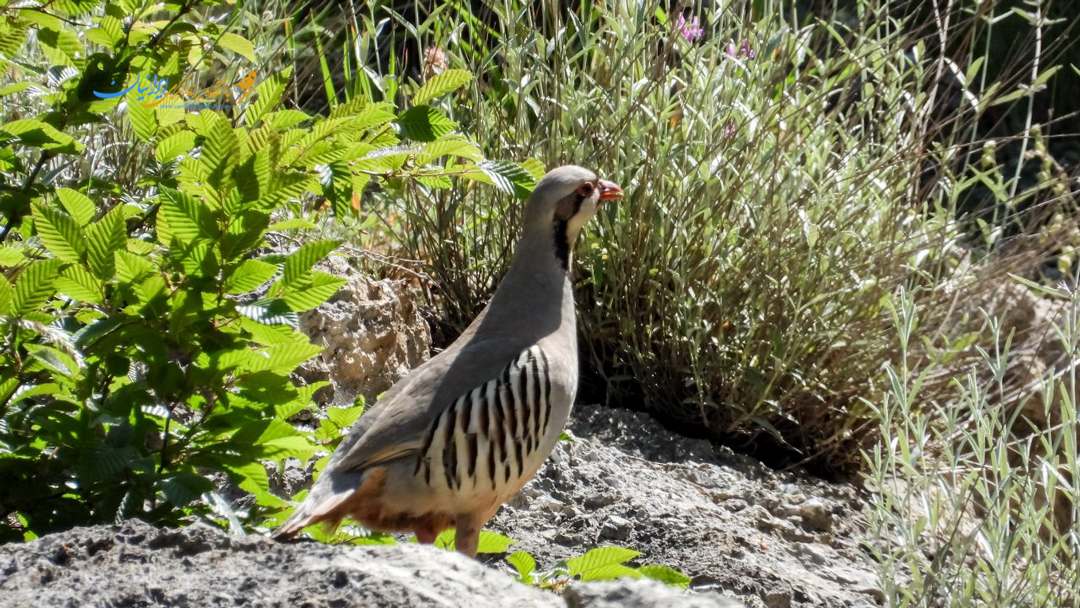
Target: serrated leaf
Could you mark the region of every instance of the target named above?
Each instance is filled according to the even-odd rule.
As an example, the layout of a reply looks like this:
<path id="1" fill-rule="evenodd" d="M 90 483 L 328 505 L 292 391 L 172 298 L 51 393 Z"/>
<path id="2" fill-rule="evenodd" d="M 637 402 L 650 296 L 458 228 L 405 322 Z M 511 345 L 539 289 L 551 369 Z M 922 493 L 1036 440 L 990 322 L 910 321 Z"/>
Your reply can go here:
<path id="1" fill-rule="evenodd" d="M 156 134 L 158 129 L 158 123 L 154 107 L 143 107 L 149 101 L 145 95 L 138 93 L 137 87 L 127 93 L 125 97 L 127 110 L 127 117 L 136 135 L 145 142 L 149 142 Z"/>
<path id="2" fill-rule="evenodd" d="M 246 293 L 258 287 L 270 279 L 276 274 L 278 269 L 276 265 L 253 259 L 248 259 L 235 268 L 226 280 L 224 286 L 226 293 L 233 294 L 239 294 Z"/>
<path id="3" fill-rule="evenodd" d="M 340 245 L 341 240 L 321 240 L 309 242 L 303 245 L 287 257 L 285 263 L 282 284 L 287 287 L 294 285 L 303 279 L 309 278 L 311 268 Z"/>
<path id="4" fill-rule="evenodd" d="M 53 65 L 73 66 L 81 69 L 86 54 L 77 34 L 65 27 L 41 29 L 38 32 L 38 42 L 43 53 Z"/>
<path id="5" fill-rule="evenodd" d="M 275 223 L 269 226 L 268 230 L 273 231 L 292 230 L 309 229 L 313 229 L 317 227 L 312 221 L 301 218 L 294 218 Z"/>
<path id="6" fill-rule="evenodd" d="M 56 193 L 57 197 L 64 208 L 76 221 L 81 226 L 85 226 L 92 221 L 96 210 L 95 205 L 92 200 L 80 192 L 69 188 L 57 188 Z"/>
<path id="7" fill-rule="evenodd" d="M 282 298 L 291 309 L 297 312 L 303 312 L 315 308 L 333 296 L 348 281 L 326 273 L 314 271 L 310 280 L 296 283 L 285 288 Z"/>
<path id="8" fill-rule="evenodd" d="M 258 462 L 253 462 L 242 465 L 224 465 L 239 487 L 255 495 L 257 503 L 264 506 L 280 508 L 287 506 L 286 502 L 269 493 L 269 478 L 263 465 Z"/>
<path id="9" fill-rule="evenodd" d="M 77 265 L 71 265 L 64 269 L 55 281 L 57 289 L 72 299 L 95 304 L 100 303 L 104 298 L 101 281 L 95 277 L 86 269 Z"/>
<path id="10" fill-rule="evenodd" d="M 511 544 L 516 542 L 507 537 L 487 530 L 482 530 L 479 535 L 477 553 L 483 554 L 490 553 L 505 553 Z M 456 532 L 453 527 L 444 531 L 437 536 L 433 546 L 448 550 L 455 550 L 455 544 L 454 540 Z"/>
<path id="11" fill-rule="evenodd" d="M 327 418 L 336 426 L 342 430 L 348 429 L 363 413 L 365 406 L 361 405 L 347 408 L 330 407 L 326 410 Z"/>
<path id="12" fill-rule="evenodd" d="M 12 301 L 14 293 L 14 288 L 5 276 L 0 275 L 0 316 L 5 316 L 10 314 Z"/>
<path id="13" fill-rule="evenodd" d="M 518 581 L 527 584 L 531 584 L 533 580 L 533 574 L 536 569 L 536 562 L 532 555 L 524 551 L 517 551 L 508 556 L 505 560 L 514 568 L 518 575 Z"/>
<path id="14" fill-rule="evenodd" d="M 103 217 L 86 227 L 87 261 L 90 268 L 95 275 L 102 279 L 111 279 L 115 271 L 113 253 L 124 248 L 126 241 L 126 231 L 123 219 L 123 208 L 118 205 Z"/>
<path id="15" fill-rule="evenodd" d="M 417 162 L 424 165 L 445 156 L 453 156 L 465 158 L 474 161 L 483 161 L 483 156 L 478 146 L 461 137 L 452 136 L 443 138 L 427 144 L 423 148 L 423 153 Z"/>
<path id="16" fill-rule="evenodd" d="M 525 170 L 533 177 L 536 182 L 543 178 L 546 173 L 546 169 L 544 163 L 534 158 L 530 158 L 519 164 Z"/>
<path id="17" fill-rule="evenodd" d="M 39 147 L 45 150 L 67 153 L 76 153 L 84 149 L 83 145 L 67 134 L 44 122 L 34 119 L 21 119 L 5 123 L 0 127 L 1 131 L 17 137 L 23 145 Z"/>
<path id="18" fill-rule="evenodd" d="M 35 226 L 42 240 L 50 252 L 59 259 L 67 262 L 78 263 L 85 248 L 82 231 L 75 219 L 66 213 L 40 204 L 34 203 L 33 208 Z"/>
<path id="19" fill-rule="evenodd" d="M 501 190 L 522 199 L 527 198 L 537 182 L 528 171 L 513 163 L 502 161 L 494 161 L 486 160 L 477 164 L 479 171 L 464 176 L 492 184 Z"/>
<path id="20" fill-rule="evenodd" d="M 51 259 L 36 261 L 27 266 L 19 276 L 15 283 L 11 309 L 16 316 L 21 316 L 31 312 L 38 308 L 48 300 L 54 293 L 53 283 L 62 264 L 60 260 Z"/>
<path id="21" fill-rule="evenodd" d="M 128 251 L 120 250 L 114 252 L 115 258 L 115 262 L 116 276 L 121 283 L 133 283 L 152 273 L 154 269 L 153 264 L 142 256 L 137 255 Z"/>
<path id="22" fill-rule="evenodd" d="M 683 589 L 687 589 L 691 581 L 690 577 L 670 567 L 659 565 L 644 565 L 636 570 L 646 577 L 661 582 L 665 584 Z"/>
<path id="23" fill-rule="evenodd" d="M 611 546 L 595 548 L 588 551 L 582 556 L 568 560 L 569 573 L 570 577 L 581 575 L 587 572 L 614 565 L 620 565 L 627 561 L 640 556 L 640 552 L 620 547 Z"/>
<path id="24" fill-rule="evenodd" d="M 219 188 L 223 177 L 228 174 L 230 165 L 234 163 L 238 156 L 239 142 L 228 120 L 221 114 L 207 110 L 200 112 L 204 134 L 206 138 L 201 147 L 199 161 L 205 172 L 209 184 L 215 188 Z"/>
<path id="25" fill-rule="evenodd" d="M 22 248 L 6 246 L 4 247 L 0 247 L 0 266 L 13 267 L 21 264 L 27 259 Z"/>
<path id="26" fill-rule="evenodd" d="M 430 101 L 440 96 L 458 89 L 471 81 L 473 77 L 470 72 L 460 69 L 449 69 L 430 78 L 413 96 L 412 103 L 415 106 L 426 104 Z"/>
<path id="27" fill-rule="evenodd" d="M 210 480 L 193 472 L 179 472 L 164 476 L 158 483 L 162 493 L 169 502 L 178 507 L 183 507 L 199 499 L 201 495 L 214 489 L 214 485 Z"/>
<path id="28" fill-rule="evenodd" d="M 267 325 L 285 325 L 295 328 L 298 324 L 298 315 L 287 307 L 284 301 L 276 299 L 274 300 L 263 300 L 250 304 L 237 306 L 237 311 L 242 315 L 256 322 Z"/>
<path id="29" fill-rule="evenodd" d="M 299 110 L 290 109 L 279 111 L 266 113 L 262 115 L 263 121 L 277 130 L 283 130 L 291 128 L 311 118 L 309 115 Z"/>
<path id="30" fill-rule="evenodd" d="M 200 239 L 216 240 L 219 235 L 211 213 L 193 197 L 181 191 L 163 188 L 164 195 L 161 199 L 161 205 L 160 212 L 164 214 L 172 237 L 179 240 L 180 245 L 189 245 Z"/>
<path id="31" fill-rule="evenodd" d="M 431 142 L 450 133 L 456 128 L 457 124 L 440 111 L 429 106 L 419 105 L 408 110 L 399 116 L 395 121 L 400 127 L 405 137 L 414 141 L 425 142 Z"/>
<path id="32" fill-rule="evenodd" d="M 245 125 L 252 127 L 258 123 L 260 119 L 266 117 L 268 112 L 278 105 L 284 92 L 292 73 L 292 65 L 263 80 L 255 89 L 256 98 L 246 106 L 245 115 Z M 272 122 L 276 129 L 288 128 L 306 119 L 307 115 L 302 112 L 293 110 L 277 113 L 276 117 L 284 127 Z"/>
<path id="33" fill-rule="evenodd" d="M 161 140 L 156 147 L 155 152 L 159 162 L 168 162 L 189 151 L 193 148 L 196 140 L 196 133 L 184 130 L 173 134 Z"/>
<path id="34" fill-rule="evenodd" d="M 255 50 L 252 42 L 237 34 L 230 32 L 226 32 L 219 37 L 217 41 L 218 45 L 223 48 L 234 52 L 242 56 L 249 61 L 256 62 Z"/>
<path id="35" fill-rule="evenodd" d="M 580 575 L 582 581 L 605 581 L 616 580 L 622 578 L 641 578 L 643 575 L 634 568 L 620 564 L 610 564 L 583 571 Z"/>

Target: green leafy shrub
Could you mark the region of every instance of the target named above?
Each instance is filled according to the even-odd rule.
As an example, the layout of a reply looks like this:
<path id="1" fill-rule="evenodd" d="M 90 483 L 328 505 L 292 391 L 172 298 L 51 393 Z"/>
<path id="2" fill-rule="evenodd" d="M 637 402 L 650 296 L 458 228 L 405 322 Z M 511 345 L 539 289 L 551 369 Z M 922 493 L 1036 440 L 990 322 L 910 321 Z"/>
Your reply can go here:
<path id="1" fill-rule="evenodd" d="M 6 87 L 3 92 L 39 114 L 25 119 L 11 112 L 0 126 L 0 172 L 6 185 L 0 194 L 4 225 L 0 255 L 0 429 L 0 538 L 28 538 L 72 525 L 134 517 L 175 525 L 200 517 L 236 527 L 251 526 L 288 505 L 272 493 L 266 465 L 294 457 L 302 462 L 332 448 L 363 408 L 333 409 L 315 432 L 298 431 L 287 419 L 306 407 L 322 383 L 298 386 L 289 374 L 321 349 L 297 329 L 297 316 L 330 298 L 345 281 L 312 268 L 341 244 L 335 239 L 309 240 L 287 252 L 267 247 L 266 236 L 314 226 L 301 216 L 328 217 L 318 210 L 324 200 L 337 221 L 351 221 L 372 188 L 398 194 L 412 183 L 441 188 L 460 175 L 490 181 L 499 174 L 444 113 L 427 104 L 465 84 L 471 76 L 458 70 L 417 85 L 409 109 L 357 95 L 319 118 L 278 106 L 290 82 L 289 67 L 262 79 L 249 102 L 218 111 L 191 112 L 165 105 L 146 108 L 139 79 L 150 73 L 175 82 L 219 51 L 249 56 L 253 46 L 241 36 L 198 21 L 214 15 L 214 4 L 181 4 L 167 22 L 148 22 L 154 15 L 131 3 L 86 2 L 52 4 L 51 11 L 16 9 L 4 17 L 0 48 L 6 57 L 43 58 L 56 66 L 33 71 L 50 91 L 37 109 L 23 87 Z M 117 165 L 111 182 L 64 173 L 85 152 L 119 143 L 129 150 L 134 174 Z M 214 490 L 222 476 L 255 496 L 255 505 L 243 521 Z M 81 36 L 66 23 L 75 15 L 98 26 Z M 36 32 L 38 44 L 17 57 L 28 29 Z M 90 92 L 119 90 L 133 86 L 124 96 L 104 99 Z M 192 35 L 198 24 L 207 38 Z"/>

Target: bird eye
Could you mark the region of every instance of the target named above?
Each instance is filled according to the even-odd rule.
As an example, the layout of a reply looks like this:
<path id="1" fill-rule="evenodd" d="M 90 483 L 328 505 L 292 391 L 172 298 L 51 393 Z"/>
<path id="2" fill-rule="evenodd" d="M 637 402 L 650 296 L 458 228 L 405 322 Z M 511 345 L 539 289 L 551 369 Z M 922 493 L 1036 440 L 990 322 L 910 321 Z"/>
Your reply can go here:
<path id="1" fill-rule="evenodd" d="M 593 194 L 595 186 L 592 183 L 586 182 L 579 187 L 577 191 L 582 197 L 587 198 Z"/>

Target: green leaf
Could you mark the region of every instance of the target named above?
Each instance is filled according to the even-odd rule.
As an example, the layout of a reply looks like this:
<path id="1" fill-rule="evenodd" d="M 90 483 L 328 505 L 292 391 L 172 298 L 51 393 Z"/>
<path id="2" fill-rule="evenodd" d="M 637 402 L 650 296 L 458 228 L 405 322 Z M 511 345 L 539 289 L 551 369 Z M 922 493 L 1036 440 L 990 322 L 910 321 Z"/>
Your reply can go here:
<path id="1" fill-rule="evenodd" d="M 253 259 L 248 259 L 235 268 L 226 280 L 224 286 L 226 293 L 233 294 L 239 294 L 246 293 L 258 287 L 270 279 L 277 273 L 278 267 L 272 264 Z"/>
<path id="2" fill-rule="evenodd" d="M 166 475 L 159 482 L 159 486 L 164 496 L 169 502 L 178 507 L 183 507 L 199 499 L 201 495 L 214 489 L 213 483 L 208 479 L 193 472 L 185 471 Z"/>
<path id="3" fill-rule="evenodd" d="M 287 66 L 286 68 L 263 80 L 256 88 L 255 92 L 256 98 L 246 106 L 245 115 L 245 125 L 252 128 L 264 117 L 271 118 L 266 114 L 279 103 L 292 73 L 292 66 Z M 273 126 L 278 129 L 288 128 L 308 118 L 305 113 L 295 110 L 275 113 L 274 120 L 280 122 L 272 122 Z"/>
<path id="4" fill-rule="evenodd" d="M 34 204 L 33 209 L 35 224 L 38 232 L 49 251 L 56 257 L 66 262 L 79 263 L 84 249 L 84 238 L 77 222 L 67 213 L 39 204 Z"/>
<path id="5" fill-rule="evenodd" d="M 130 284 L 135 282 L 150 274 L 154 271 L 154 265 L 144 257 L 124 250 L 119 250 L 114 252 L 114 256 L 116 275 L 121 283 Z"/>
<path id="6" fill-rule="evenodd" d="M 582 581 L 608 581 L 623 578 L 641 578 L 643 575 L 634 568 L 620 564 L 609 564 L 584 571 L 580 575 Z"/>
<path id="7" fill-rule="evenodd" d="M 327 417 L 337 427 L 342 430 L 348 429 L 362 414 L 365 409 L 363 405 L 346 408 L 331 407 L 326 410 Z"/>
<path id="8" fill-rule="evenodd" d="M 260 115 L 264 122 L 267 123 L 277 130 L 283 130 L 291 128 L 311 118 L 309 115 L 299 110 L 290 109 L 267 113 Z M 249 105 L 248 112 L 252 111 Z M 251 124 L 246 122 L 244 124 Z"/>
<path id="9" fill-rule="evenodd" d="M 163 163 L 168 162 L 189 151 L 193 148 L 196 140 L 196 133 L 184 130 L 173 134 L 161 140 L 157 145 L 155 150 L 158 161 Z"/>
<path id="10" fill-rule="evenodd" d="M 271 494 L 269 490 L 269 480 L 266 470 L 260 462 L 253 462 L 242 465 L 224 465 L 239 487 L 255 495 L 257 503 L 263 506 L 281 508 L 287 506 L 286 502 Z"/>
<path id="11" fill-rule="evenodd" d="M 546 169 L 544 163 L 534 158 L 530 158 L 519 164 L 525 170 L 533 177 L 534 181 L 538 181 L 543 178 L 546 173 Z"/>
<path id="12" fill-rule="evenodd" d="M 568 560 L 569 573 L 571 577 L 582 575 L 584 580 L 595 580 L 584 578 L 584 574 L 614 565 L 620 565 L 625 562 L 641 555 L 642 553 L 621 547 L 610 546 L 592 549 L 579 557 Z"/>
<path id="13" fill-rule="evenodd" d="M 451 133 L 458 125 L 438 110 L 429 106 L 420 105 L 412 108 L 400 115 L 395 122 L 399 125 L 404 135 L 409 139 L 422 142 L 430 142 Z"/>
<path id="14" fill-rule="evenodd" d="M 79 36 L 66 27 L 58 27 L 57 29 L 38 29 L 38 42 L 43 53 L 53 65 L 81 67 L 85 57 L 85 51 L 80 41 Z"/>
<path id="15" fill-rule="evenodd" d="M 41 148 L 45 150 L 67 153 L 76 153 L 83 150 L 84 146 L 65 133 L 46 123 L 35 119 L 20 119 L 3 124 L 0 130 L 18 138 L 22 144 Z"/>
<path id="16" fill-rule="evenodd" d="M 508 556 L 506 560 L 517 571 L 519 583 L 532 584 L 534 578 L 533 575 L 536 569 L 536 562 L 532 555 L 524 551 L 517 551 Z"/>
<path id="17" fill-rule="evenodd" d="M 95 203 L 85 195 L 75 190 L 67 188 L 58 188 L 55 193 L 61 204 L 68 213 L 78 222 L 79 226 L 85 226 L 91 222 L 95 214 Z"/>
<path id="18" fill-rule="evenodd" d="M 7 246 L 0 247 L 0 266 L 11 267 L 20 265 L 27 259 L 22 248 Z"/>
<path id="19" fill-rule="evenodd" d="M 114 252 L 124 249 L 126 242 L 126 230 L 123 218 L 123 207 L 118 205 L 111 210 L 104 217 L 86 227 L 87 261 L 90 268 L 95 275 L 102 279 L 107 280 L 112 278 L 115 271 L 114 260 Z"/>
<path id="20" fill-rule="evenodd" d="M 71 265 L 64 269 L 55 281 L 56 288 L 72 299 L 95 304 L 100 303 L 104 298 L 101 281 L 80 265 Z"/>
<path id="21" fill-rule="evenodd" d="M 15 284 L 12 310 L 16 316 L 22 316 L 35 310 L 41 306 L 54 294 L 53 283 L 61 265 L 61 261 L 54 259 L 36 261 L 27 266 L 19 276 Z"/>
<path id="22" fill-rule="evenodd" d="M 505 553 L 510 545 L 515 542 L 508 537 L 482 529 L 479 536 L 477 553 Z M 444 531 L 437 536 L 433 546 L 451 551 L 455 549 L 455 529 L 451 528 Z"/>
<path id="23" fill-rule="evenodd" d="M 515 541 L 503 535 L 486 530 L 481 530 L 479 536 L 477 553 L 505 553 L 508 549 Z"/>
<path id="24" fill-rule="evenodd" d="M 341 244 L 341 240 L 321 240 L 309 242 L 303 245 L 286 258 L 282 283 L 287 287 L 298 284 L 301 280 L 310 278 L 310 269 L 317 263 Z"/>
<path id="25" fill-rule="evenodd" d="M 315 308 L 333 296 L 348 281 L 326 273 L 315 271 L 312 275 L 310 281 L 297 282 L 287 287 L 282 296 L 289 308 L 297 312 L 302 312 Z"/>
<path id="26" fill-rule="evenodd" d="M 138 93 L 136 87 L 125 96 L 128 120 L 131 124 L 136 135 L 144 142 L 149 142 L 158 131 L 158 123 L 154 107 L 143 107 L 151 101 L 142 94 Z"/>
<path id="27" fill-rule="evenodd" d="M 252 320 L 265 325 L 287 325 L 295 328 L 298 324 L 297 314 L 288 308 L 284 301 L 277 299 L 272 300 L 263 300 L 250 304 L 237 306 L 237 312 Z"/>
<path id="28" fill-rule="evenodd" d="M 268 230 L 273 231 L 291 230 L 310 229 L 318 228 L 315 224 L 309 220 L 301 218 L 293 218 L 279 222 L 278 222 L 269 226 Z"/>
<path id="29" fill-rule="evenodd" d="M 256 62 L 255 50 L 252 42 L 237 34 L 230 32 L 226 32 L 219 37 L 217 41 L 218 45 L 223 48 L 234 52 L 242 56 L 249 61 Z"/>
<path id="30" fill-rule="evenodd" d="M 483 160 L 483 155 L 477 145 L 460 136 L 448 136 L 427 144 L 423 147 L 423 154 L 419 157 L 417 162 L 422 165 L 426 165 L 439 158 L 446 156 L 455 156 L 469 159 L 477 162 Z"/>
<path id="31" fill-rule="evenodd" d="M 690 577 L 670 567 L 659 565 L 644 565 L 636 570 L 646 577 L 661 582 L 665 584 L 683 589 L 687 589 L 691 581 Z"/>
<path id="32" fill-rule="evenodd" d="M 227 119 L 222 114 L 208 110 L 203 110 L 200 114 L 206 138 L 201 147 L 199 161 L 208 176 L 208 182 L 215 188 L 220 187 L 222 178 L 229 174 L 230 166 L 234 164 L 238 158 L 239 143 L 236 135 Z"/>
<path id="33" fill-rule="evenodd" d="M 414 95 L 412 101 L 413 106 L 423 105 L 440 96 L 458 89 L 471 81 L 473 77 L 470 72 L 460 69 L 449 69 L 430 78 Z"/>
<path id="34" fill-rule="evenodd" d="M 10 314 L 12 301 L 14 293 L 14 288 L 8 280 L 7 278 L 0 274 L 0 316 L 5 316 Z"/>
<path id="35" fill-rule="evenodd" d="M 161 205 L 160 212 L 164 214 L 173 238 L 179 240 L 180 245 L 189 245 L 200 239 L 216 240 L 219 235 L 211 213 L 198 201 L 193 197 L 182 191 L 166 188 L 162 188 L 164 195 L 161 199 Z"/>
<path id="36" fill-rule="evenodd" d="M 511 194 L 521 199 L 527 198 L 537 182 L 530 173 L 521 167 L 513 163 L 502 161 L 492 161 L 488 160 L 478 163 L 480 174 L 474 173 L 465 176 L 492 184 L 504 192 Z"/>

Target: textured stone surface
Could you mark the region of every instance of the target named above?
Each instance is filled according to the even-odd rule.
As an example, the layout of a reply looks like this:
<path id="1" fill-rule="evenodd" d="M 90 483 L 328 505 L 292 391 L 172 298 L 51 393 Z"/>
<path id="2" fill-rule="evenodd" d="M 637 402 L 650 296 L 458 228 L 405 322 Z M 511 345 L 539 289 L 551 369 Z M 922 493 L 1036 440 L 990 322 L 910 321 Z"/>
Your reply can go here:
<path id="1" fill-rule="evenodd" d="M 701 440 L 689 439 L 666 429 L 646 414 L 620 409 L 578 404 L 571 417 L 570 430 L 578 438 L 573 442 L 561 442 L 535 479 L 498 513 L 489 527 L 518 541 L 511 549 L 532 552 L 542 570 L 599 545 L 620 545 L 643 553 L 636 563 L 667 565 L 692 576 L 691 590 L 721 592 L 755 607 L 865 607 L 877 605 L 883 595 L 868 558 L 858 546 L 863 537 L 862 504 L 852 486 L 829 483 L 794 473 L 774 471 L 754 460 Z"/>
<path id="2" fill-rule="evenodd" d="M 571 586 L 564 594 L 567 608 L 667 608 L 673 604 L 671 590 L 658 582 L 645 580 L 624 581 Z M 678 602 L 679 608 L 738 608 L 742 606 L 739 602 L 713 594 L 685 595 Z"/>
<path id="3" fill-rule="evenodd" d="M 313 343 L 325 347 L 322 353 L 301 367 L 299 375 L 308 382 L 330 380 L 331 386 L 315 395 L 322 405 L 350 405 L 357 395 L 363 395 L 369 404 L 409 371 L 427 360 L 431 345 L 430 331 L 403 282 L 388 279 L 376 281 L 355 270 L 343 258 L 331 256 L 318 267 L 348 281 L 332 298 L 315 309 L 300 315 L 300 328 L 311 338 Z"/>
<path id="4" fill-rule="evenodd" d="M 568 604 L 562 597 L 515 582 L 511 577 L 456 553 L 412 544 L 364 547 L 323 545 L 312 542 L 282 544 L 260 537 L 235 537 L 199 524 L 182 530 L 162 530 L 136 520 L 117 526 L 96 526 L 50 535 L 33 542 L 0 546 L 0 606 L 7 608 L 70 607 L 119 607 L 414 608 L 560 608 Z M 597 586 L 582 584 L 572 606 L 576 608 L 638 607 L 709 608 L 728 604 L 705 603 L 672 588 L 626 583 Z"/>

